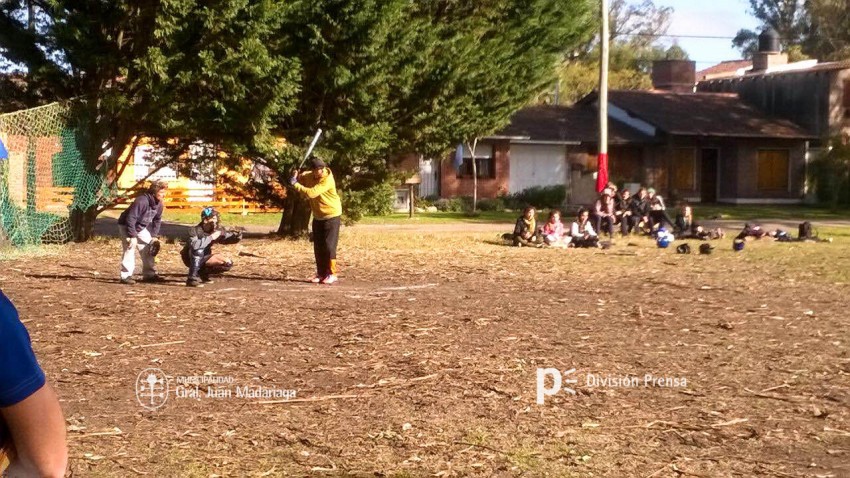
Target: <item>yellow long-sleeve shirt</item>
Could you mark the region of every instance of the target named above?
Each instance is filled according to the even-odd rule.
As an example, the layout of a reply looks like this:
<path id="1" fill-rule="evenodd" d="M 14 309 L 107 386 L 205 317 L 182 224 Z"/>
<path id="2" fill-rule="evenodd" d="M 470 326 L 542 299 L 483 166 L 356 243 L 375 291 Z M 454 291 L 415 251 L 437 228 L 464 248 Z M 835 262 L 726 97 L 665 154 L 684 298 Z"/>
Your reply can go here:
<path id="1" fill-rule="evenodd" d="M 340 198 L 336 190 L 335 182 L 331 170 L 326 168 L 327 174 L 321 179 L 311 171 L 300 174 L 298 178 L 298 182 L 293 185 L 295 189 L 308 197 L 313 215 L 315 219 L 323 220 L 341 216 L 342 212 L 342 208 Z"/>

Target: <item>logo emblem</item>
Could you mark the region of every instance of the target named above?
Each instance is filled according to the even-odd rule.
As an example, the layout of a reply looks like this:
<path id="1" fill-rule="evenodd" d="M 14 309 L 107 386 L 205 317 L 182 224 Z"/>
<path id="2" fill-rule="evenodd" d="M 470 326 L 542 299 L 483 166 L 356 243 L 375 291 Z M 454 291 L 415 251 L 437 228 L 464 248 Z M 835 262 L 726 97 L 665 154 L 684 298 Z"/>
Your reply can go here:
<path id="1" fill-rule="evenodd" d="M 168 378 L 162 370 L 157 368 L 148 368 L 139 373 L 135 384 L 137 400 L 141 406 L 148 410 L 154 411 L 164 406 L 168 398 L 170 389 Z"/>

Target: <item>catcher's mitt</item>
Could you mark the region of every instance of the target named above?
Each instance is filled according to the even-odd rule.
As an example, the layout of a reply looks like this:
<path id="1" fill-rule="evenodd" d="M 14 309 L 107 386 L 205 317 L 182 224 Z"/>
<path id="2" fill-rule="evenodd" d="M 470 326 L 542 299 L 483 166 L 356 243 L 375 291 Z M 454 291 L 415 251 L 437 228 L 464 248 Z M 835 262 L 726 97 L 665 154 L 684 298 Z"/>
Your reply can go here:
<path id="1" fill-rule="evenodd" d="M 160 251 L 161 249 L 161 245 L 160 241 L 158 239 L 154 240 L 150 243 L 149 250 L 151 257 L 156 257 Z"/>

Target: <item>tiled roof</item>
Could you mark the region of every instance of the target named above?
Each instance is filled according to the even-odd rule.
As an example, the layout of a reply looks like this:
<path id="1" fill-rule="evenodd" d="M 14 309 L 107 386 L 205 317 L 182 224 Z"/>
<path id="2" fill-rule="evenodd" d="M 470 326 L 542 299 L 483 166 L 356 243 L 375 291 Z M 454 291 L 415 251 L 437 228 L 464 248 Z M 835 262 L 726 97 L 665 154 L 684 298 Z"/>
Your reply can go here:
<path id="1" fill-rule="evenodd" d="M 497 134 L 501 136 L 528 137 L 528 141 L 541 141 L 548 142 L 555 141 L 589 143 L 598 143 L 598 112 L 592 105 L 559 106 L 543 105 L 528 107 L 520 110 L 513 115 L 510 124 Z M 636 130 L 614 120 L 609 120 L 609 143 L 616 144 L 653 142 L 654 138 L 649 137 Z"/>
<path id="2" fill-rule="evenodd" d="M 748 68 L 752 66 L 752 60 L 731 60 L 729 61 L 724 61 L 718 64 L 697 72 L 696 75 L 697 81 L 708 79 L 723 78 L 735 76 L 736 72 L 743 68 Z"/>
<path id="3" fill-rule="evenodd" d="M 631 115 L 655 126 L 666 133 L 675 135 L 768 138 L 814 138 L 815 136 L 794 123 L 784 119 L 770 117 L 759 110 L 742 102 L 736 94 L 718 93 L 676 93 L 664 91 L 632 91 L 619 90 L 609 92 L 609 103 L 623 109 Z M 592 98 L 586 98 L 582 102 L 592 101 Z"/>

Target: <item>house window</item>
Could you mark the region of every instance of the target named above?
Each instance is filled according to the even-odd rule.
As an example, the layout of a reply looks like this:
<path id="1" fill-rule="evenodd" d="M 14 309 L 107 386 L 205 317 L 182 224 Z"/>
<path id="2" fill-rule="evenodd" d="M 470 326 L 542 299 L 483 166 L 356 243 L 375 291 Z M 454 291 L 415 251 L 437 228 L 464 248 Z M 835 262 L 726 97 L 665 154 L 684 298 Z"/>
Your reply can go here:
<path id="1" fill-rule="evenodd" d="M 496 177 L 494 154 L 493 153 L 494 148 L 492 144 L 478 144 L 475 150 L 475 163 L 477 170 L 477 177 L 480 179 L 492 179 Z M 458 173 L 458 178 L 466 177 L 471 178 L 473 175 L 472 153 L 464 144 L 463 149 L 463 162 Z"/>
<path id="2" fill-rule="evenodd" d="M 759 150 L 757 164 L 757 189 L 761 191 L 775 191 L 780 190 L 787 191 L 789 186 L 789 158 L 790 154 L 789 150 Z"/>

